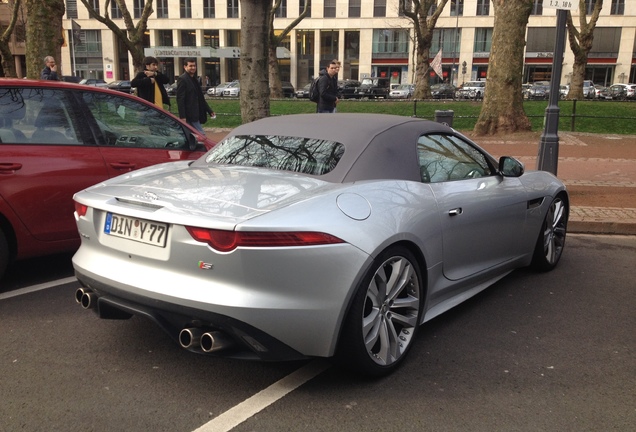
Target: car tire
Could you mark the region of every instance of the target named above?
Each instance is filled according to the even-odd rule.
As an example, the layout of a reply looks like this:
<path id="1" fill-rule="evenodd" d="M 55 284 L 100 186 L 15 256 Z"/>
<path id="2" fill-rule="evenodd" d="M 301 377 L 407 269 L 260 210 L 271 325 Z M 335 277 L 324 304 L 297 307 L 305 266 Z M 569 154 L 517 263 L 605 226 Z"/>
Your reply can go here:
<path id="1" fill-rule="evenodd" d="M 0 281 L 3 277 L 5 272 L 8 265 L 9 257 L 9 250 L 7 240 L 4 233 L 0 228 Z"/>
<path id="2" fill-rule="evenodd" d="M 395 246 L 386 250 L 377 257 L 356 290 L 348 313 L 344 322 L 337 355 L 338 362 L 356 372 L 369 376 L 383 376 L 395 370 L 403 361 L 414 342 L 421 319 L 424 301 L 423 279 L 415 256 L 407 248 Z"/>
<path id="3" fill-rule="evenodd" d="M 531 267 L 538 271 L 550 271 L 557 265 L 564 249 L 569 215 L 569 205 L 562 196 L 557 196 L 551 203 L 541 227 L 535 246 Z"/>

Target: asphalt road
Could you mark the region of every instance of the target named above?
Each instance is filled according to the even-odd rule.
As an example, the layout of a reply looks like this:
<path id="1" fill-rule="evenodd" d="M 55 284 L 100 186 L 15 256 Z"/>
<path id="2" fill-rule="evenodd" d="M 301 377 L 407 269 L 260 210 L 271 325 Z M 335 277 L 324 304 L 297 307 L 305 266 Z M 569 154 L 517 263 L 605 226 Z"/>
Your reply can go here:
<path id="1" fill-rule="evenodd" d="M 53 259 L 27 262 L 19 272 L 15 268 L 0 290 L 0 431 L 197 431 L 360 431 L 633 431 L 636 425 L 636 301 L 634 290 L 634 263 L 636 259 L 636 237 L 571 235 L 560 265 L 552 273 L 538 274 L 520 269 L 462 305 L 426 324 L 404 365 L 391 376 L 374 380 L 362 379 L 323 362 L 269 363 L 247 362 L 195 355 L 182 350 L 149 321 L 138 317 L 124 321 L 101 321 L 92 312 L 83 310 L 74 302 L 75 281 L 29 293 L 24 288 L 31 283 L 48 286 L 45 280 L 71 276 L 68 258 L 61 257 L 52 270 Z"/>

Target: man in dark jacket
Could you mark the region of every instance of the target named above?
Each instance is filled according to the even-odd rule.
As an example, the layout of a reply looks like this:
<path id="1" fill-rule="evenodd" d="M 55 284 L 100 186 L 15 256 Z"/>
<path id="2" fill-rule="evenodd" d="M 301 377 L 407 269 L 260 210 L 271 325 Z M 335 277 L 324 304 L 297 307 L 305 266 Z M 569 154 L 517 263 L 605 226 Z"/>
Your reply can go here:
<path id="1" fill-rule="evenodd" d="M 161 108 L 164 108 L 164 104 L 169 106 L 170 102 L 164 84 L 168 84 L 170 78 L 158 71 L 159 63 L 155 57 L 145 57 L 143 60 L 144 70 L 138 73 L 131 82 L 131 87 L 137 88 L 137 95 L 142 98 L 156 105 Z"/>
<path id="2" fill-rule="evenodd" d="M 185 72 L 180 76 L 178 81 L 176 95 L 179 117 L 198 130 L 202 133 L 205 133 L 202 126 L 207 120 L 209 115 L 214 117 L 214 113 L 205 100 L 201 86 L 196 76 L 196 60 L 193 58 L 189 58 L 184 61 L 184 68 Z"/>
<path id="3" fill-rule="evenodd" d="M 322 70 L 318 81 L 319 99 L 317 106 L 317 113 L 334 113 L 339 100 L 338 98 L 337 75 L 340 67 L 337 61 L 332 60 L 325 73 Z"/>
<path id="4" fill-rule="evenodd" d="M 53 80 L 58 81 L 60 80 L 57 74 L 57 68 L 55 59 L 51 56 L 47 56 L 44 58 L 45 66 L 41 72 L 40 79 L 45 80 Z"/>

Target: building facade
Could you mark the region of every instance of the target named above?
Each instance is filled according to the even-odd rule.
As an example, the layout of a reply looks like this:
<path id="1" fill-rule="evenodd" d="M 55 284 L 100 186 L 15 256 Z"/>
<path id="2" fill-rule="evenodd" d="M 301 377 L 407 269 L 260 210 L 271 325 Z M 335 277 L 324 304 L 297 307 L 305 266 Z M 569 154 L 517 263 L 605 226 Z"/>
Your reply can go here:
<path id="1" fill-rule="evenodd" d="M 369 76 L 389 77 L 393 83 L 410 83 L 414 81 L 415 65 L 412 22 L 399 13 L 398 0 L 312 0 L 309 16 L 293 29 L 278 49 L 281 78 L 298 88 L 309 82 L 333 58 L 343 61 L 339 78 L 360 79 Z M 144 45 L 146 54 L 161 59 L 163 72 L 173 79 L 182 73 L 182 60 L 187 57 L 197 57 L 199 74 L 208 78 L 210 85 L 238 79 L 240 50 L 240 0 L 154 0 Z M 450 81 L 457 85 L 473 80 L 484 80 L 487 76 L 495 11 L 489 0 L 453 0 L 447 4 L 437 24 L 430 53 L 433 58 L 441 49 L 443 77 L 431 72 L 431 82 Z M 75 74 L 85 78 L 102 78 L 108 81 L 131 78 L 135 74 L 128 53 L 106 26 L 90 18 L 88 12 L 80 0 L 66 0 L 65 33 L 69 38 L 63 50 L 62 67 L 65 74 Z M 636 82 L 636 1 L 606 0 L 594 34 L 594 45 L 589 55 L 586 78 L 606 86 L 618 82 Z M 527 31 L 523 82 L 550 80 L 556 31 L 556 10 L 544 7 L 545 0 L 535 0 Z M 302 13 L 306 0 L 283 0 L 274 21 L 275 28 L 281 31 Z M 561 82 L 568 83 L 572 72 L 573 55 L 566 42 Z M 146 0 L 125 0 L 133 19 L 140 17 Z M 110 1 L 109 16 L 123 28 L 122 14 L 115 1 Z M 103 16 L 106 0 L 88 0 Z M 585 0 L 590 14 L 594 0 Z M 578 22 L 579 11 L 573 11 L 574 23 Z"/>

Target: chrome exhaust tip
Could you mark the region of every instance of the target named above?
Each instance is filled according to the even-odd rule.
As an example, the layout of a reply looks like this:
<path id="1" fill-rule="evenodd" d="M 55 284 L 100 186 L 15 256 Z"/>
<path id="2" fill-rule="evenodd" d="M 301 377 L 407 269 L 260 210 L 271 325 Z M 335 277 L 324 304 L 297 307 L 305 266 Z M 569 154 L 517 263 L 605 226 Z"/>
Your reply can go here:
<path id="1" fill-rule="evenodd" d="M 219 331 L 210 331 L 202 334 L 200 340 L 201 349 L 205 352 L 208 353 L 219 351 L 230 347 L 234 345 L 234 341 L 229 337 L 225 334 Z"/>
<path id="2" fill-rule="evenodd" d="M 85 288 L 78 288 L 75 293 L 75 298 L 76 302 L 80 304 L 84 309 L 90 309 L 96 306 L 97 302 L 97 296 L 91 291 Z"/>
<path id="3" fill-rule="evenodd" d="M 179 336 L 179 342 L 182 347 L 188 349 L 198 347 L 200 344 L 202 334 L 202 330 L 197 328 L 185 328 L 180 331 Z"/>

